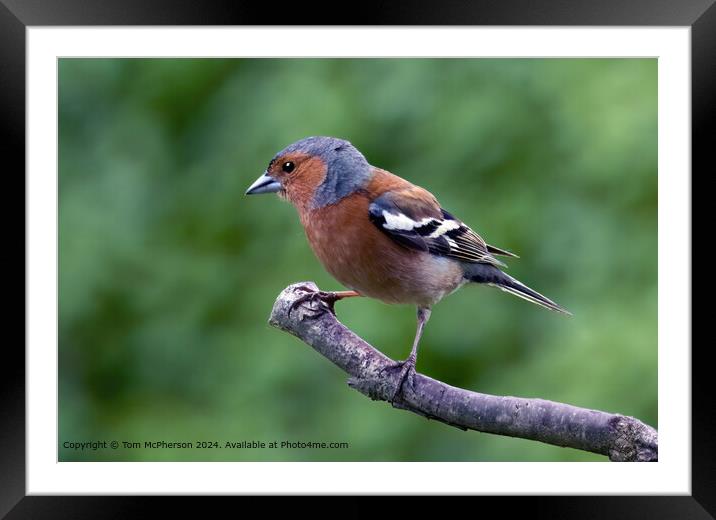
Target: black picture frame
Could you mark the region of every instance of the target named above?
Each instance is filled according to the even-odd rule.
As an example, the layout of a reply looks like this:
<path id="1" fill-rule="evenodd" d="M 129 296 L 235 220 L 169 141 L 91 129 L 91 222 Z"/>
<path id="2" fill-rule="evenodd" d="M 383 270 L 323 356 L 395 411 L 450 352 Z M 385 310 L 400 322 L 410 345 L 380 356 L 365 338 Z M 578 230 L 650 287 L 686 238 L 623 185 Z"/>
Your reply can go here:
<path id="1" fill-rule="evenodd" d="M 616 0 L 531 0 L 411 2 L 361 2 L 352 12 L 297 5 L 294 13 L 287 11 L 277 20 L 274 6 L 223 1 L 155 0 L 88 1 L 78 0 L 0 0 L 0 132 L 6 164 L 6 179 L 23 179 L 20 193 L 6 188 L 5 202 L 16 198 L 25 200 L 25 31 L 28 26 L 103 25 L 282 25 L 286 23 L 316 25 L 425 25 L 690 26 L 692 42 L 692 182 L 698 175 L 705 177 L 714 170 L 707 162 L 716 132 L 716 77 L 716 0 L 631 0 L 627 2 Z M 529 507 L 529 515 L 548 518 L 602 518 L 699 519 L 714 518 L 716 511 L 716 439 L 707 344 L 692 346 L 692 494 L 688 496 L 609 497 L 605 496 L 508 498 L 512 507 Z M 3 351 L 3 366 L 0 435 L 0 518 L 131 518 L 150 505 L 160 505 L 166 514 L 178 504 L 186 514 L 187 502 L 134 496 L 127 497 L 25 496 L 25 354 L 18 341 L 6 341 Z M 323 20 L 317 13 L 333 13 L 335 20 Z M 23 274 L 26 259 L 23 253 Z"/>

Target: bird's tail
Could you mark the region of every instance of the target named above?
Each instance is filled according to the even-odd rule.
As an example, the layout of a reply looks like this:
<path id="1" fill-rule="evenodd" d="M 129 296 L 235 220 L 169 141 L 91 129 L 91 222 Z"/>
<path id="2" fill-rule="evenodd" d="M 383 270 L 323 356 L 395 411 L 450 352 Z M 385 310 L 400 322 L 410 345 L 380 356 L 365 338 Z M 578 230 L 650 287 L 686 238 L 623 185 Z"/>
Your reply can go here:
<path id="1" fill-rule="evenodd" d="M 473 264 L 463 264 L 465 271 L 465 277 L 472 282 L 481 283 L 496 287 L 504 291 L 551 310 L 572 316 L 571 313 L 556 303 L 513 278 L 492 265 L 486 264 L 475 263 Z"/>

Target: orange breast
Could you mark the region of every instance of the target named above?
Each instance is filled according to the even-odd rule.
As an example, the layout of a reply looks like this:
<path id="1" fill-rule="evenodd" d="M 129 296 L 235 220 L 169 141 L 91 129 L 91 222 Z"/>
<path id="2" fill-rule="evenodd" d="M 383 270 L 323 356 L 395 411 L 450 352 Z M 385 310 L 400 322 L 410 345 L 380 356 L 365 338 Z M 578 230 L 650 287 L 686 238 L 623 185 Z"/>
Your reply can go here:
<path id="1" fill-rule="evenodd" d="M 462 267 L 455 261 L 398 245 L 371 223 L 368 217 L 369 197 L 364 193 L 356 193 L 345 198 L 338 204 L 299 213 L 309 242 L 316 255 L 328 272 L 344 285 L 364 295 L 390 303 L 407 303 L 419 305 L 432 305 L 464 283 Z"/>

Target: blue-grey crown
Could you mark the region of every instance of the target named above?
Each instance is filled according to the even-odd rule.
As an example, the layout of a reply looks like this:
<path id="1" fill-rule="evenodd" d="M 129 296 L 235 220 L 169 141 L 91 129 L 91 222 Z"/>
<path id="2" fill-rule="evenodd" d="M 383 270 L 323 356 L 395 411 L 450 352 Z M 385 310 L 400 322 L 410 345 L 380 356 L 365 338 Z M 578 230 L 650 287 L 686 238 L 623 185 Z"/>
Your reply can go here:
<path id="1" fill-rule="evenodd" d="M 313 208 L 319 208 L 336 202 L 366 185 L 370 179 L 371 173 L 370 165 L 365 158 L 349 141 L 333 137 L 316 136 L 303 139 L 290 145 L 276 155 L 277 158 L 287 153 L 300 152 L 321 158 L 327 166 L 327 171 L 325 179 L 317 189 L 312 204 Z"/>

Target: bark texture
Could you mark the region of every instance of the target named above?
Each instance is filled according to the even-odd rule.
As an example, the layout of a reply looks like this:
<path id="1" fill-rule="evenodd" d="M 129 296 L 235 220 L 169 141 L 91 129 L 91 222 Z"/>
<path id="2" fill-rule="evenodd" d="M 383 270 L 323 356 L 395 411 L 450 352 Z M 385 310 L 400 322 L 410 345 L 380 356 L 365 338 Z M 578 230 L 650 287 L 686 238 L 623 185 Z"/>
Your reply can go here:
<path id="1" fill-rule="evenodd" d="M 534 440 L 554 445 L 573 448 L 604 455 L 613 461 L 658 461 L 658 435 L 655 429 L 634 418 L 541 399 L 488 395 L 454 387 L 416 372 L 406 380 L 393 406 L 458 428 Z M 288 287 L 281 292 L 275 303 L 269 320 L 270 324 L 299 338 L 351 376 L 347 382 L 350 386 L 374 400 L 389 401 L 399 377 L 399 370 L 394 368 L 395 362 L 370 345 L 346 327 L 316 299 L 304 301 L 292 309 L 293 304 L 309 291 L 319 291 L 313 282 L 302 282 Z"/>

